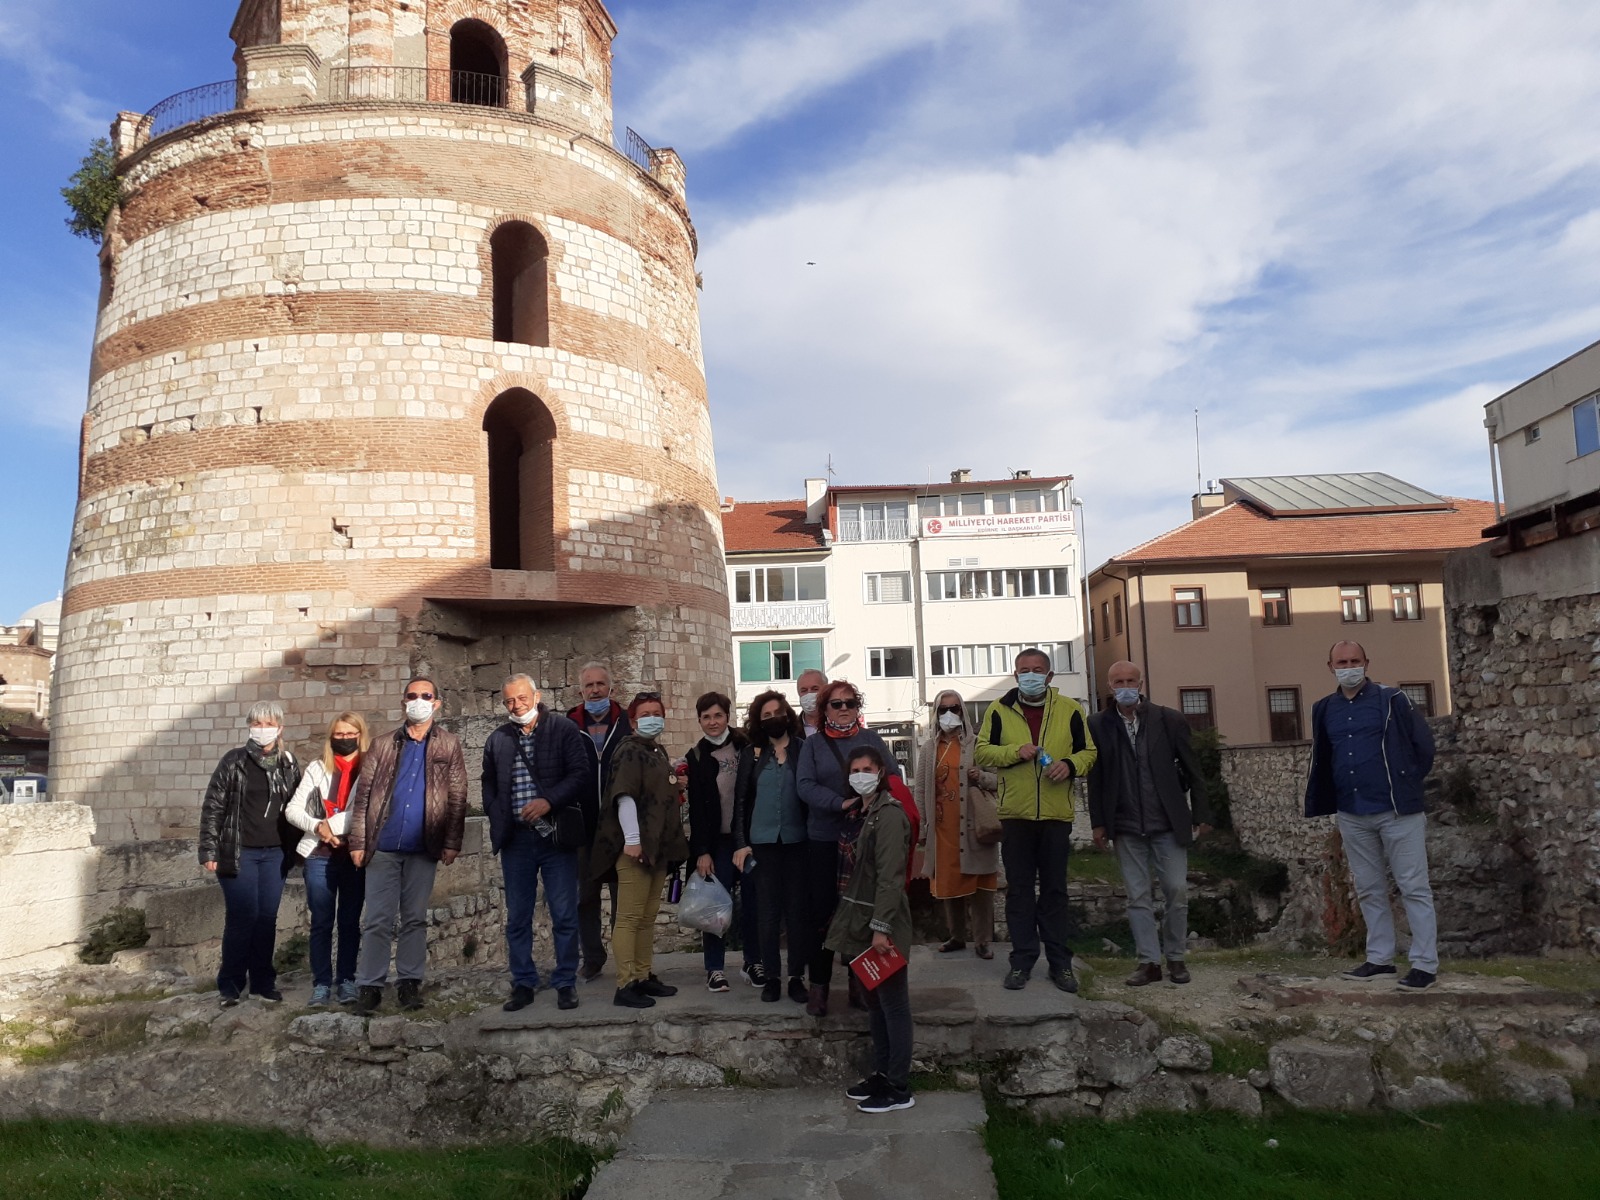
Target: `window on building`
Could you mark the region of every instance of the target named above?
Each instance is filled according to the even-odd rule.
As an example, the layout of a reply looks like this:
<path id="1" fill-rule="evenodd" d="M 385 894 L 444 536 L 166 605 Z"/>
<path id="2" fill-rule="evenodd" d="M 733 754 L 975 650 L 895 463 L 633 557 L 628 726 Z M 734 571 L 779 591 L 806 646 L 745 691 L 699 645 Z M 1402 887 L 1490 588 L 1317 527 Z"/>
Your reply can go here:
<path id="1" fill-rule="evenodd" d="M 1581 457 L 1600 450 L 1600 397 L 1592 396 L 1575 404 L 1573 412 L 1576 455 Z"/>
<path id="2" fill-rule="evenodd" d="M 1403 683 L 1399 685 L 1401 691 L 1405 694 L 1415 710 L 1425 717 L 1435 716 L 1433 704 L 1433 687 L 1431 683 Z"/>
<path id="3" fill-rule="evenodd" d="M 735 603 L 741 604 L 788 603 L 826 599 L 826 568 L 819 566 L 761 567 L 735 570 Z"/>
<path id="4" fill-rule="evenodd" d="M 1540 425 L 1536 423 L 1525 428 L 1524 432 L 1525 438 L 1525 445 L 1531 445 L 1537 443 L 1541 440 L 1542 434 Z"/>
<path id="5" fill-rule="evenodd" d="M 903 501 L 841 503 L 838 508 L 839 540 L 854 542 L 867 541 L 910 540 L 909 504 Z"/>
<path id="6" fill-rule="evenodd" d="M 1399 621 L 1419 621 L 1422 617 L 1420 598 L 1420 585 L 1416 583 L 1392 583 L 1390 587 L 1393 619 Z"/>
<path id="7" fill-rule="evenodd" d="M 1179 690 L 1179 708 L 1192 729 L 1199 731 L 1213 728 L 1215 724 L 1213 704 L 1213 689 L 1208 687 L 1202 688 L 1183 688 Z"/>
<path id="8" fill-rule="evenodd" d="M 1073 643 L 1029 642 L 1012 644 L 945 645 L 932 647 L 930 655 L 930 674 L 934 676 L 997 676 L 1013 673 L 1016 657 L 1025 649 L 1038 647 L 1050 656 L 1053 670 L 1057 675 L 1073 672 Z"/>
<path id="9" fill-rule="evenodd" d="M 984 493 L 957 494 L 949 493 L 941 495 L 918 497 L 918 518 L 950 517 L 955 516 L 981 516 L 984 512 Z"/>
<path id="10" fill-rule="evenodd" d="M 911 589 L 911 577 L 909 572 L 886 572 L 882 573 L 867 573 L 864 577 L 864 598 L 866 603 L 876 604 L 881 603 L 908 603 L 912 600 Z"/>
<path id="11" fill-rule="evenodd" d="M 869 678 L 912 678 L 915 674 L 915 653 L 912 647 L 899 647 L 873 648 L 868 650 L 869 668 Z"/>
<path id="12" fill-rule="evenodd" d="M 793 679 L 806 670 L 822 670 L 824 659 L 822 639 L 794 639 L 786 640 L 741 642 L 738 646 L 739 658 L 739 681 L 748 683 L 785 681 Z"/>
<path id="13" fill-rule="evenodd" d="M 501 394 L 487 407 L 482 425 L 487 439 L 489 490 L 490 567 L 499 570 L 549 571 L 554 569 L 554 444 L 557 429 L 548 408 L 532 393 L 517 387 Z"/>
<path id="14" fill-rule="evenodd" d="M 1270 738 L 1274 742 L 1302 741 L 1300 691 L 1298 687 L 1276 687 L 1267 689 L 1267 699 L 1270 729 Z"/>
<path id="15" fill-rule="evenodd" d="M 1124 633 L 1124 595 L 1118 592 L 1113 599 L 1112 613 L 1114 624 L 1114 633 L 1119 636 Z"/>
<path id="16" fill-rule="evenodd" d="M 469 19 L 457 22 L 450 30 L 451 101 L 455 103 L 499 107 L 506 106 L 507 89 L 505 84 L 507 59 L 504 41 L 495 29 L 481 20 Z"/>
<path id="17" fill-rule="evenodd" d="M 1368 585 L 1344 585 L 1340 586 L 1341 618 L 1344 623 L 1362 623 L 1370 621 L 1369 594 Z"/>
<path id="18" fill-rule="evenodd" d="M 1269 626 L 1286 626 L 1291 624 L 1289 588 L 1262 588 L 1261 593 L 1263 624 Z"/>
<path id="19" fill-rule="evenodd" d="M 525 222 L 511 221 L 498 226 L 491 238 L 493 341 L 546 347 L 550 344 L 548 300 L 548 248 L 544 238 L 533 226 Z"/>
<path id="20" fill-rule="evenodd" d="M 1179 588 L 1173 590 L 1174 623 L 1178 629 L 1201 629 L 1206 627 L 1206 618 L 1204 588 Z"/>
<path id="21" fill-rule="evenodd" d="M 1109 642 L 1112 637 L 1112 628 L 1109 601 L 1102 601 L 1100 608 L 1100 619 L 1101 637 L 1103 641 Z"/>
<path id="22" fill-rule="evenodd" d="M 1071 570 L 1064 567 L 927 572 L 927 596 L 930 601 L 1071 596 Z"/>

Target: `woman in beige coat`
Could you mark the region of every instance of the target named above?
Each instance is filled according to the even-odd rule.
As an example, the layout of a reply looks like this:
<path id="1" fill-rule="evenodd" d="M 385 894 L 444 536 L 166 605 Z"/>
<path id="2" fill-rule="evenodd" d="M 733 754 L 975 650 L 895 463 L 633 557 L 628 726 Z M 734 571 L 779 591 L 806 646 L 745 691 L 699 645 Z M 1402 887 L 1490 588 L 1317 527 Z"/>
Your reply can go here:
<path id="1" fill-rule="evenodd" d="M 952 690 L 942 691 L 935 700 L 933 732 L 918 749 L 914 796 L 923 815 L 924 856 L 922 874 L 929 879 L 933 897 L 944 902 L 950 936 L 939 948 L 942 954 L 963 950 L 970 936 L 979 958 L 992 959 L 993 904 L 998 865 L 998 845 L 983 845 L 976 840 L 972 808 L 972 791 L 978 786 L 992 792 L 997 784 L 993 773 L 976 768 L 973 757 L 975 733 L 968 729 L 962 696 Z"/>

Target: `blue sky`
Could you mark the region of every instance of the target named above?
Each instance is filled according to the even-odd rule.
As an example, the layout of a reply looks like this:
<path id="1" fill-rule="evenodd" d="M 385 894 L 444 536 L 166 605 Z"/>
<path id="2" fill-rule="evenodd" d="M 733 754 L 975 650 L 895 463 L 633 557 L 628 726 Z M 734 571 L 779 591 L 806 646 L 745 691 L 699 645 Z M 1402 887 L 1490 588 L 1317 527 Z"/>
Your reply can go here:
<path id="1" fill-rule="evenodd" d="M 1078 476 L 1095 561 L 1183 521 L 1195 476 L 1192 409 L 1201 409 L 1204 476 L 1380 469 L 1452 495 L 1489 495 L 1482 403 L 1600 336 L 1600 142 L 1592 133 L 1600 98 L 1600 5 L 1549 0 L 1295 4 L 1217 0 L 672 0 L 615 0 L 617 120 L 685 156 L 705 278 L 702 313 L 722 492 L 746 499 L 792 496 L 831 459 L 841 483 L 939 479 L 958 466 L 992 478 L 1019 467 Z M 93 247 L 66 234 L 58 189 L 114 113 L 232 73 L 227 1 L 0 0 L 0 98 L 7 183 L 0 200 L 0 472 L 7 482 L 0 622 L 58 591 L 70 525 L 96 279 Z"/>

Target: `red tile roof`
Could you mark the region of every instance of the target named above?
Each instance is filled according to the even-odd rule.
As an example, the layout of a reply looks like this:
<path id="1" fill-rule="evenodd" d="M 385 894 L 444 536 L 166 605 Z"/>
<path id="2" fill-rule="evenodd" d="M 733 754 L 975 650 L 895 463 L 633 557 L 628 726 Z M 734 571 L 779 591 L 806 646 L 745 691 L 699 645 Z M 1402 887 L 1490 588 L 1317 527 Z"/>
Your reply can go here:
<path id="1" fill-rule="evenodd" d="M 1482 542 L 1482 529 L 1494 522 L 1494 505 L 1488 501 L 1448 498 L 1452 506 L 1449 510 L 1351 515 L 1271 517 L 1243 502 L 1234 502 L 1114 557 L 1107 563 L 1181 561 L 1416 552 L 1445 552 Z"/>
<path id="2" fill-rule="evenodd" d="M 822 526 L 805 524 L 806 504 L 803 498 L 739 503 L 721 513 L 726 552 L 734 553 L 817 550 L 823 547 Z"/>

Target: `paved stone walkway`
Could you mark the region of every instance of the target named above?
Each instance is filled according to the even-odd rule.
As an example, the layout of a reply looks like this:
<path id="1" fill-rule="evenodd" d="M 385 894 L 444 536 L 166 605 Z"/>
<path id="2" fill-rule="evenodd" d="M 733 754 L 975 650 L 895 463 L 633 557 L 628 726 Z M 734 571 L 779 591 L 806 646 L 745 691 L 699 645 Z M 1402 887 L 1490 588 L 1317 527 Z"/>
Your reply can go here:
<path id="1" fill-rule="evenodd" d="M 875 1116 L 862 1115 L 844 1098 L 842 1086 L 828 1089 L 699 1089 L 659 1093 L 636 1118 L 616 1157 L 601 1168 L 588 1192 L 586 1200 L 637 1200 L 645 1196 L 677 1195 L 751 1200 L 996 1200 L 996 1187 L 980 1131 L 986 1115 L 978 1093 L 936 1092 L 919 1094 L 914 1109 Z"/>

